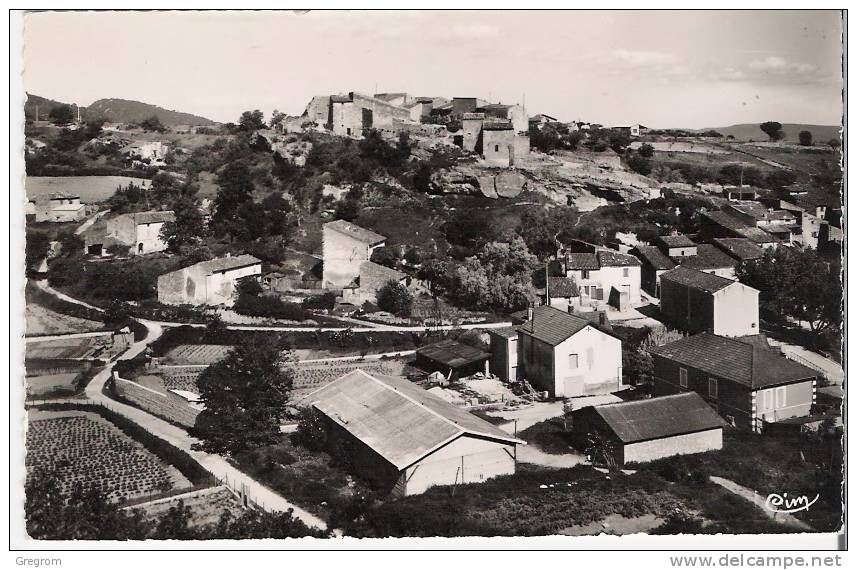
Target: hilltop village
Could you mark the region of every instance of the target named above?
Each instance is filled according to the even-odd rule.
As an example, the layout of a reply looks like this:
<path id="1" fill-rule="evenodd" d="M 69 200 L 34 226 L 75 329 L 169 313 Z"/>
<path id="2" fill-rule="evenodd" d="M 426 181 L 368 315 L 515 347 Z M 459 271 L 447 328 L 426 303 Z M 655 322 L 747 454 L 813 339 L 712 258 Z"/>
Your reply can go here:
<path id="1" fill-rule="evenodd" d="M 249 512 L 281 517 L 251 524 L 275 526 L 286 536 L 422 536 L 663 533 L 822 532 L 838 528 L 841 513 L 842 289 L 840 277 L 843 240 L 839 139 L 803 129 L 797 136 L 775 122 L 762 123 L 753 139 L 717 132 L 561 120 L 518 104 L 470 97 L 352 92 L 313 96 L 300 116 L 247 110 L 234 124 L 166 124 L 157 115 L 120 123 L 58 103 L 28 109 L 26 131 L 27 199 L 26 372 L 29 484 L 37 488 L 45 471 L 62 480 L 99 481 L 106 507 L 143 514 L 125 537 L 156 536 L 158 518 L 181 501 L 187 535 L 211 531 L 216 520 L 248 521 Z M 817 507 L 788 518 L 770 518 L 752 498 L 811 481 L 821 490 Z M 92 471 L 62 458 L 88 454 L 105 467 Z M 73 442 L 62 453 L 48 453 L 60 440 Z M 241 531 L 223 523 L 217 537 Z"/>

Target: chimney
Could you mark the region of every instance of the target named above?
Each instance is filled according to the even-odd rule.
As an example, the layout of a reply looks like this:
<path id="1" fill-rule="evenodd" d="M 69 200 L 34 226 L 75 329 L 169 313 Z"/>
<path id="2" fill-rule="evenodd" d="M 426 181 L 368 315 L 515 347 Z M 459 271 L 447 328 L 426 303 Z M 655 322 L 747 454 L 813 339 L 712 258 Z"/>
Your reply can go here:
<path id="1" fill-rule="evenodd" d="M 573 314 L 574 312 L 574 307 L 570 302 L 567 306 L 567 311 L 569 314 Z"/>

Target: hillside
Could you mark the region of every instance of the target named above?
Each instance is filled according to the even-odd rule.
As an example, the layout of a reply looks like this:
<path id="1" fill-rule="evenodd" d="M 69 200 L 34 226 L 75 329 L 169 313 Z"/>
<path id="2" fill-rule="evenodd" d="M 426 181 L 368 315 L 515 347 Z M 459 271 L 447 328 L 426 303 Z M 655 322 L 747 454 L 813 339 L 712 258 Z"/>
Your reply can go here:
<path id="1" fill-rule="evenodd" d="M 38 108 L 39 119 L 46 120 L 50 111 L 55 107 L 63 105 L 67 105 L 67 103 L 53 100 L 31 94 L 27 94 L 27 99 L 24 108 L 26 118 L 36 119 L 36 109 Z"/>
<path id="2" fill-rule="evenodd" d="M 136 101 L 120 99 L 100 99 L 88 106 L 85 110 L 86 117 L 102 117 L 111 122 L 128 123 L 138 123 L 154 115 L 158 117 L 163 124 L 168 126 L 177 125 L 208 126 L 217 124 L 209 119 L 191 114 L 172 110 L 168 110 L 158 106 Z"/>
<path id="3" fill-rule="evenodd" d="M 792 142 L 797 142 L 800 131 L 807 130 L 811 132 L 816 142 L 825 142 L 833 138 L 839 138 L 839 126 L 831 125 L 822 125 L 794 124 L 784 123 L 783 128 L 785 135 L 785 141 Z M 758 142 L 767 140 L 767 136 L 761 130 L 758 124 L 738 124 L 726 127 L 717 127 L 713 129 L 726 136 L 733 135 L 737 140 L 748 141 L 750 140 Z"/>

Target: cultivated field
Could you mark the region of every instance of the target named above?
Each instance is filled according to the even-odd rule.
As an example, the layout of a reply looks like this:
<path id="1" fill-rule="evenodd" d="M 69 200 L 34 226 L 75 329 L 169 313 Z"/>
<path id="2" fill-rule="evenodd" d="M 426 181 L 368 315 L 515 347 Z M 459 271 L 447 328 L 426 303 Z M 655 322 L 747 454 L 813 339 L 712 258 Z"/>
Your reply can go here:
<path id="1" fill-rule="evenodd" d="M 190 487 L 190 483 L 178 470 L 164 463 L 108 421 L 93 413 L 72 411 L 58 412 L 30 412 L 26 442 L 27 454 L 25 463 L 30 477 L 39 469 L 56 472 L 61 483 L 63 495 L 69 496 L 76 484 L 81 484 L 84 488 L 98 487 L 111 502 L 122 502 L 179 488 Z"/>
<path id="2" fill-rule="evenodd" d="M 155 521 L 166 515 L 170 508 L 177 507 L 180 499 L 183 503 L 190 511 L 189 527 L 194 528 L 199 528 L 217 523 L 224 512 L 228 512 L 234 517 L 240 517 L 244 509 L 239 500 L 229 489 L 221 486 L 203 490 L 192 494 L 192 496 L 185 496 L 129 508 L 141 511 L 145 519 Z"/>
<path id="3" fill-rule="evenodd" d="M 226 355 L 233 347 L 228 345 L 199 344 L 189 345 L 185 344 L 176 346 L 167 353 L 164 359 L 164 363 L 176 365 L 189 364 L 203 364 L 208 365 L 223 359 Z"/>
<path id="4" fill-rule="evenodd" d="M 42 358 L 49 359 L 73 359 L 106 357 L 109 353 L 110 336 L 97 337 L 70 338 L 30 342 L 26 348 L 26 359 Z"/>
<path id="5" fill-rule="evenodd" d="M 57 177 L 31 177 L 25 178 L 25 187 L 27 198 L 32 199 L 58 192 L 64 192 L 80 196 L 82 203 L 91 203 L 103 201 L 113 195 L 119 186 L 126 186 L 132 181 L 135 185 L 148 187 L 152 182 L 148 179 L 119 176 L 79 176 Z"/>
<path id="6" fill-rule="evenodd" d="M 41 305 L 28 302 L 25 307 L 26 335 L 31 336 L 37 336 L 98 331 L 104 327 L 103 323 L 62 314 L 51 310 Z"/>
<path id="7" fill-rule="evenodd" d="M 41 396 L 57 392 L 74 392 L 77 385 L 77 380 L 81 373 L 61 373 L 59 374 L 52 374 L 26 377 L 25 381 L 27 394 L 33 396 Z"/>
<path id="8" fill-rule="evenodd" d="M 356 369 L 360 369 L 370 374 L 393 375 L 402 375 L 407 363 L 403 360 L 367 360 L 365 361 L 356 361 L 317 363 L 295 366 L 295 376 L 291 398 L 293 402 L 317 389 Z"/>

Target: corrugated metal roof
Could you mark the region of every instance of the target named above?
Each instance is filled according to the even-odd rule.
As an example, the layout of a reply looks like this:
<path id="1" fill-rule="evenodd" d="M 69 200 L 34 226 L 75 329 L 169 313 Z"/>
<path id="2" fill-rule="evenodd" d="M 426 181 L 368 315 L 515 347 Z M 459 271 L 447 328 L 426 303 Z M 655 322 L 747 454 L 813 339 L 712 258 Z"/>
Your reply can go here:
<path id="1" fill-rule="evenodd" d="M 791 360 L 771 349 L 766 347 L 754 336 L 747 339 L 722 337 L 708 333 L 702 333 L 650 349 L 650 353 L 705 372 L 714 376 L 734 381 L 752 388 L 791 383 L 817 377 L 818 372 Z"/>
<path id="2" fill-rule="evenodd" d="M 457 368 L 488 359 L 491 354 L 470 346 L 451 339 L 447 339 L 424 347 L 417 350 L 417 354 L 451 368 Z"/>
<path id="3" fill-rule="evenodd" d="M 543 305 L 533 308 L 533 319 L 518 327 L 519 333 L 528 335 L 551 345 L 556 346 L 591 324 L 588 320 L 547 305 Z"/>
<path id="4" fill-rule="evenodd" d="M 661 280 L 671 281 L 691 288 L 711 293 L 716 292 L 736 282 L 736 281 L 687 267 L 683 264 L 675 269 L 665 273 L 661 276 Z"/>
<path id="5" fill-rule="evenodd" d="M 314 407 L 337 423 L 400 470 L 407 468 L 441 446 L 464 434 L 479 436 L 511 444 L 524 443 L 491 424 L 429 393 L 409 381 L 389 376 L 372 376 L 361 370 L 355 370 L 305 397 L 302 401 Z"/>
<path id="6" fill-rule="evenodd" d="M 727 423 L 695 392 L 684 393 L 648 399 L 596 406 L 593 410 L 602 418 L 621 441 L 625 444 L 724 427 Z"/>
<path id="7" fill-rule="evenodd" d="M 327 229 L 332 229 L 356 239 L 364 242 L 370 245 L 374 245 L 385 241 L 386 237 L 364 228 L 343 220 L 336 220 L 331 222 L 326 223 L 323 227 Z"/>

